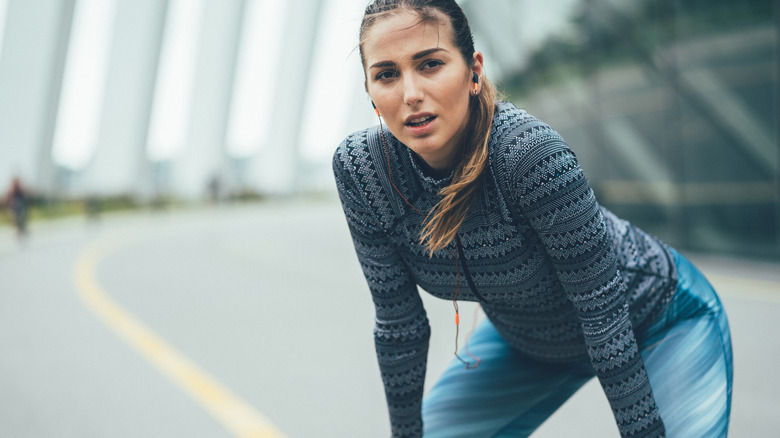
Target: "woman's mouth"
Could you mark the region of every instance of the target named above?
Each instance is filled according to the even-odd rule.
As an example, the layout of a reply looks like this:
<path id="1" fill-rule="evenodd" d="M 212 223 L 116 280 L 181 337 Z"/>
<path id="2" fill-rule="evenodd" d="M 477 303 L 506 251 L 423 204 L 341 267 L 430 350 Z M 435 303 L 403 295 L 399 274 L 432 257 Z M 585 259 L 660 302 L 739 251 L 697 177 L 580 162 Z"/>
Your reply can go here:
<path id="1" fill-rule="evenodd" d="M 419 112 L 419 113 L 411 115 L 405 119 L 404 124 L 409 134 L 414 137 L 424 137 L 433 134 L 438 116 L 429 112 Z"/>
<path id="2" fill-rule="evenodd" d="M 406 123 L 407 126 L 414 127 L 421 127 L 426 125 L 432 121 L 437 117 L 435 116 L 422 116 L 424 117 L 420 117 L 413 119 Z"/>

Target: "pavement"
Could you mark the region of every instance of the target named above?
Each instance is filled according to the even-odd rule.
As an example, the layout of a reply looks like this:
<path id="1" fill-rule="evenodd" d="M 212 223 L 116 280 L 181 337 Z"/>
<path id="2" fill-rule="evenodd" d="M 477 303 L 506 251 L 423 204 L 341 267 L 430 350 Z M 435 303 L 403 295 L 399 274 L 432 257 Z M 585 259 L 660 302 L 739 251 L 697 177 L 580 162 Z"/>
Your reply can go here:
<path id="1" fill-rule="evenodd" d="M 382 387 L 373 350 L 373 308 L 336 199 L 269 201 L 261 204 L 105 215 L 96 221 L 74 218 L 32 224 L 29 239 L 19 243 L 7 227 L 0 230 L 0 437 L 118 437 L 196 437 L 328 438 L 388 436 L 389 429 Z M 686 253 L 704 271 L 720 293 L 730 319 L 736 368 L 730 435 L 737 437 L 775 437 L 780 429 L 777 365 L 780 361 L 780 343 L 775 325 L 780 318 L 780 264 Z M 533 438 L 619 436 L 605 397 L 596 381 L 589 382 L 534 434 Z M 433 330 L 426 388 L 430 387 L 452 357 L 452 304 L 422 294 Z M 463 302 L 461 314 L 467 327 L 474 306 Z"/>

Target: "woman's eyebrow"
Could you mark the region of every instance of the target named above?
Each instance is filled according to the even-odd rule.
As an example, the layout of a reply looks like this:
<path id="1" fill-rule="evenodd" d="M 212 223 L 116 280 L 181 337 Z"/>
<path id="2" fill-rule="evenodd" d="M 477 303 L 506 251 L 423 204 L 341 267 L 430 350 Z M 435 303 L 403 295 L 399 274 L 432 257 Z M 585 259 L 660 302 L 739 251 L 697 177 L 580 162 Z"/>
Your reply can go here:
<path id="1" fill-rule="evenodd" d="M 446 51 L 446 49 L 439 47 L 435 48 L 433 48 L 425 50 L 424 50 L 413 55 L 412 60 L 418 60 L 438 51 Z"/>
<path id="2" fill-rule="evenodd" d="M 393 61 L 380 61 L 370 66 L 369 68 L 377 68 L 392 67 L 396 65 Z"/>

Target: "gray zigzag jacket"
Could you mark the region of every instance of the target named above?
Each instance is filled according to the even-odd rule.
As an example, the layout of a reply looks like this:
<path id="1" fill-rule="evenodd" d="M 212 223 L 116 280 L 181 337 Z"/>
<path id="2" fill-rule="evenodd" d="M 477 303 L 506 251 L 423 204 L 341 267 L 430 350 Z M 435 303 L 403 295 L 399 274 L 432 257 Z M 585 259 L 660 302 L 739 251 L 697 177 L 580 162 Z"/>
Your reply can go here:
<path id="1" fill-rule="evenodd" d="M 540 361 L 563 362 L 588 357 L 608 398 L 622 436 L 637 437 L 662 436 L 664 432 L 633 331 L 652 322 L 671 300 L 676 282 L 676 270 L 667 246 L 599 206 L 573 152 L 553 129 L 509 103 L 499 103 L 494 117 L 489 146 L 489 163 L 483 176 L 481 193 L 458 232 L 457 242 L 448 249 L 460 253 L 461 276 L 466 271 L 476 291 L 462 281 L 459 300 L 479 301 L 484 311 L 508 345 Z M 336 183 L 357 254 L 376 308 L 375 345 L 395 437 L 422 435 L 421 407 L 430 329 L 416 285 L 439 298 L 452 300 L 457 276 L 450 252 L 441 249 L 431 259 L 419 241 L 422 218 L 397 195 L 388 175 L 407 200 L 423 213 L 430 211 L 452 176 L 437 180 L 424 172 L 424 163 L 386 130 L 387 154 L 380 138 L 379 126 L 351 134 L 338 148 L 332 160 Z"/>

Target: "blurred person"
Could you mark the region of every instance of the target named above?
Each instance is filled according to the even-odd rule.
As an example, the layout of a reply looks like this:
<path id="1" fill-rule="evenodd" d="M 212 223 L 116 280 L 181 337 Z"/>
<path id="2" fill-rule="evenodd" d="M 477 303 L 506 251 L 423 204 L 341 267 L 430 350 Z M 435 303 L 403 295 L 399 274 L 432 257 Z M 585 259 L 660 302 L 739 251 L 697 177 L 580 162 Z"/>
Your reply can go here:
<path id="1" fill-rule="evenodd" d="M 9 188 L 4 197 L 4 204 L 11 218 L 12 223 L 16 231 L 18 237 L 25 237 L 27 233 L 28 206 L 30 198 L 30 194 L 23 186 L 19 177 L 14 177 Z"/>
<path id="2" fill-rule="evenodd" d="M 345 216 L 375 307 L 375 345 L 394 437 L 527 437 L 588 380 L 597 376 L 611 407 L 622 437 L 726 437 L 732 394 L 732 350 L 727 319 L 717 295 L 702 274 L 677 251 L 599 205 L 574 154 L 556 131 L 524 110 L 502 101 L 486 76 L 483 55 L 475 49 L 467 18 L 454 0 L 376 0 L 367 5 L 360 29 L 359 51 L 365 74 L 365 87 L 379 118 L 379 125 L 349 135 L 334 153 L 333 168 Z M 430 327 L 417 287 L 455 304 L 455 358 L 431 390 L 423 395 Z M 487 317 L 466 343 L 467 357 L 458 353 L 458 300 L 478 301 Z"/>
<path id="3" fill-rule="evenodd" d="M 100 199 L 97 195 L 91 194 L 85 197 L 84 202 L 84 208 L 87 220 L 91 222 L 95 222 L 100 220 L 101 208 L 101 204 Z"/>
<path id="4" fill-rule="evenodd" d="M 221 181 L 218 175 L 213 175 L 209 180 L 207 185 L 208 199 L 210 203 L 214 204 L 218 204 L 220 200 L 221 190 Z"/>

